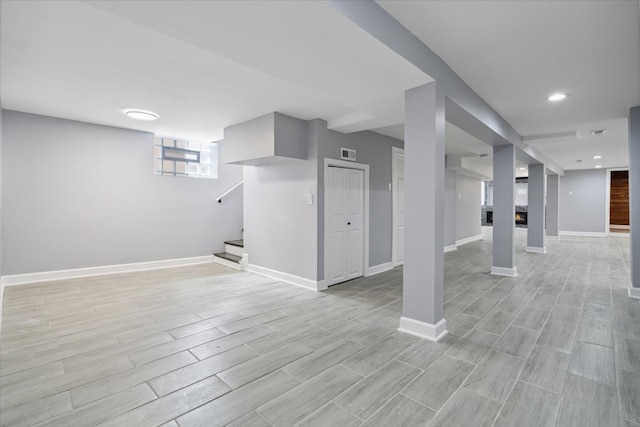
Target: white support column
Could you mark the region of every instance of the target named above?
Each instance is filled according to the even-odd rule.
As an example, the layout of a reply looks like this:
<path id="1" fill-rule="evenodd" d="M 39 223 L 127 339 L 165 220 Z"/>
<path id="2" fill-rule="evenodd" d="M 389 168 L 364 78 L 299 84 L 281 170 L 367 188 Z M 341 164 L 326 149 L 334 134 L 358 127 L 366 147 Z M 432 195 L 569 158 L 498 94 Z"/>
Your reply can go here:
<path id="1" fill-rule="evenodd" d="M 514 277 L 518 275 L 515 263 L 515 146 L 511 145 L 494 146 L 493 165 L 493 176 L 494 180 L 493 197 L 493 258 L 491 270 L 491 274 Z"/>
<path id="2" fill-rule="evenodd" d="M 528 206 L 527 221 L 528 225 L 527 232 L 527 247 L 525 251 L 535 253 L 547 253 L 544 245 L 545 223 L 545 203 L 544 199 L 545 187 L 545 169 L 543 164 L 529 165 L 528 186 Z"/>
<path id="3" fill-rule="evenodd" d="M 398 330 L 435 341 L 447 334 L 446 323 L 443 317 L 444 305 L 444 259 L 443 248 L 444 234 L 443 230 L 444 212 L 444 133 L 445 123 L 444 98 L 434 82 L 408 90 L 405 94 L 405 238 L 403 286 L 403 311 Z"/>
<path id="4" fill-rule="evenodd" d="M 548 239 L 558 239 L 559 231 L 559 212 L 558 208 L 559 202 L 559 175 L 548 175 L 547 178 L 546 223 L 546 235 Z"/>

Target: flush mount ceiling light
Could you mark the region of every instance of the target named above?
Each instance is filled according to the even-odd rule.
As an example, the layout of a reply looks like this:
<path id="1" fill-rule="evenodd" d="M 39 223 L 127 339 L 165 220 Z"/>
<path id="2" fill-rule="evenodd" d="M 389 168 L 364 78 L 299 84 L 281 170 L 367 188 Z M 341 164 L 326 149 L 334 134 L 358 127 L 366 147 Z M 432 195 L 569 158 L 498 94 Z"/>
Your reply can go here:
<path id="1" fill-rule="evenodd" d="M 595 130 L 591 131 L 591 134 L 595 136 L 600 136 L 606 133 L 606 129 L 598 129 L 600 130 Z"/>
<path id="2" fill-rule="evenodd" d="M 522 170 L 526 170 L 526 168 L 525 167 L 521 167 L 518 169 Z"/>
<path id="3" fill-rule="evenodd" d="M 554 93 L 547 98 L 548 101 L 555 102 L 563 100 L 567 97 L 568 94 L 564 93 Z"/>
<path id="4" fill-rule="evenodd" d="M 603 157 L 600 155 L 595 155 L 594 154 L 593 159 L 600 159 Z"/>
<path id="5" fill-rule="evenodd" d="M 595 165 L 595 168 L 602 168 L 602 165 Z"/>
<path id="6" fill-rule="evenodd" d="M 145 111 L 139 110 L 126 110 L 125 115 L 129 117 L 134 119 L 148 121 L 152 121 L 158 119 L 158 115 L 152 112 Z"/>

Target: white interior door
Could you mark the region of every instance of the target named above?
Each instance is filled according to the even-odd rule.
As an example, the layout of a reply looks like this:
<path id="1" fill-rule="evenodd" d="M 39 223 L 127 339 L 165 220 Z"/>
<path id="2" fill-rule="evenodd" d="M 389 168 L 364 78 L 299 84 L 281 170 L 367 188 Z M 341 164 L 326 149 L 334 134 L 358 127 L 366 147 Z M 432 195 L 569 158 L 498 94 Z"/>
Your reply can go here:
<path id="1" fill-rule="evenodd" d="M 404 174 L 404 153 L 399 150 L 393 152 L 392 179 L 393 213 L 392 260 L 394 266 L 403 264 L 404 252 Z"/>
<path id="2" fill-rule="evenodd" d="M 329 217 L 326 222 L 329 228 L 328 239 L 328 259 L 325 260 L 328 264 L 326 281 L 331 285 L 362 276 L 364 272 L 363 258 L 364 246 L 364 171 L 360 170 L 337 167 L 329 167 L 327 179 L 325 186 L 326 198 L 329 202 Z"/>

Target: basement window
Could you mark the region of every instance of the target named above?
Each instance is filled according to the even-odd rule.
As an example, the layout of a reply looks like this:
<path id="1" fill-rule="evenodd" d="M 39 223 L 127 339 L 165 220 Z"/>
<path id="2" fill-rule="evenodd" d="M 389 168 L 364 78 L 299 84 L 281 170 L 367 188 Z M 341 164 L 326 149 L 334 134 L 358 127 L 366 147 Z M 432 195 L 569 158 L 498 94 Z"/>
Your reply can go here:
<path id="1" fill-rule="evenodd" d="M 168 138 L 156 137 L 154 145 L 154 173 L 157 175 L 187 177 L 216 179 L 218 176 L 218 144 L 187 141 Z"/>

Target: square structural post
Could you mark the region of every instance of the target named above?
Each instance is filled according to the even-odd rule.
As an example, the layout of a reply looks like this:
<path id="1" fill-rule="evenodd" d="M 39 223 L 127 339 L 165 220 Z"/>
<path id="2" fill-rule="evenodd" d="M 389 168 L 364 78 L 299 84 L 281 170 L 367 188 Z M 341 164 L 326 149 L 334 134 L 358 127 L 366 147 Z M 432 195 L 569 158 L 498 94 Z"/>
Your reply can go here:
<path id="1" fill-rule="evenodd" d="M 447 332 L 444 316 L 444 257 L 443 248 L 444 234 L 443 230 L 444 214 L 444 183 L 445 147 L 444 132 L 445 126 L 444 97 L 437 88 L 436 83 L 432 82 L 406 91 L 405 96 L 405 230 L 404 264 L 403 271 L 403 309 L 399 324 L 399 331 L 435 341 L 445 336 Z"/>
<path id="2" fill-rule="evenodd" d="M 526 251 L 533 253 L 547 253 L 544 244 L 545 225 L 545 203 L 544 199 L 545 187 L 545 169 L 543 164 L 529 165 L 528 184 L 527 235 L 527 246 Z"/>
<path id="3" fill-rule="evenodd" d="M 493 176 L 494 180 L 493 199 L 493 256 L 491 274 L 512 277 L 518 276 L 515 263 L 515 145 L 504 145 L 493 147 Z"/>
<path id="4" fill-rule="evenodd" d="M 548 239 L 558 239 L 559 233 L 559 212 L 558 208 L 559 202 L 559 175 L 547 175 L 547 187 L 546 210 L 546 235 Z"/>

